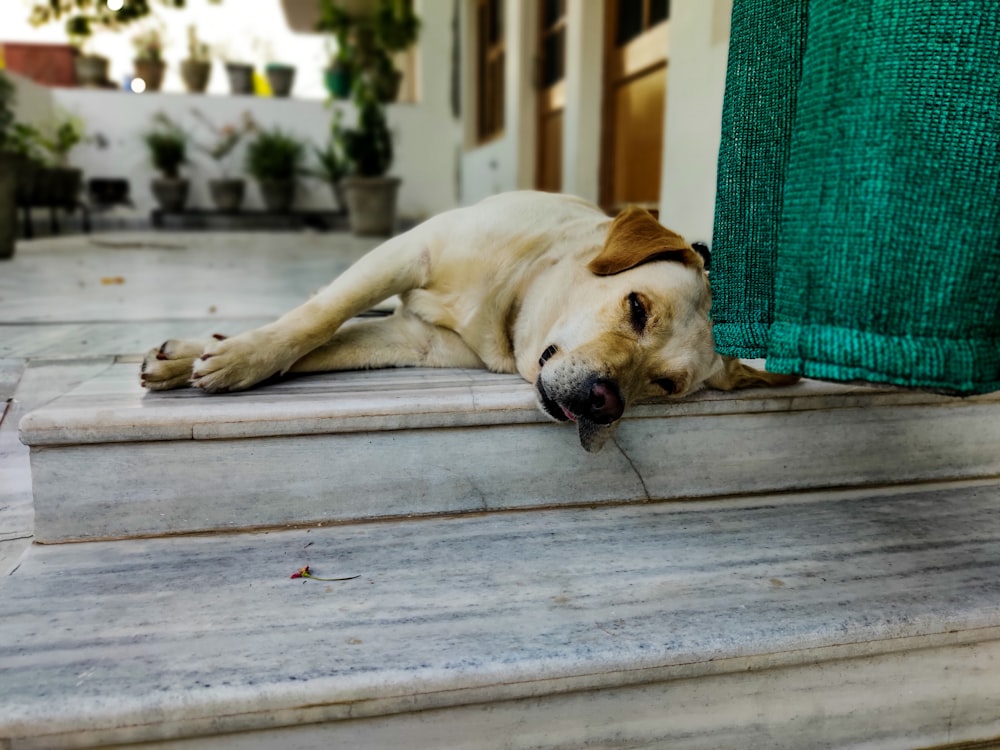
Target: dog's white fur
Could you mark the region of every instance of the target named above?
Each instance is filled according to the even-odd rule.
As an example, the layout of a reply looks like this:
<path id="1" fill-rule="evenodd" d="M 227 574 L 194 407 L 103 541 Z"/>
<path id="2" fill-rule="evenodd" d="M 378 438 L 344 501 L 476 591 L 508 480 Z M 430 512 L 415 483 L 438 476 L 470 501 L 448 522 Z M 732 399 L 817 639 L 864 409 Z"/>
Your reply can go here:
<path id="1" fill-rule="evenodd" d="M 142 367 L 142 383 L 153 391 L 190 385 L 213 393 L 249 388 L 276 374 L 406 366 L 473 367 L 518 374 L 535 386 L 540 408 L 555 421 L 575 420 L 584 449 L 597 451 L 611 434 L 625 406 L 638 400 L 663 395 L 680 398 L 705 385 L 722 389 L 792 383 L 794 378 L 763 373 L 715 353 L 709 317 L 710 293 L 702 260 L 681 237 L 663 228 L 645 211 L 631 209 L 613 221 L 595 206 L 570 196 L 518 191 L 493 197 L 476 205 L 443 213 L 375 248 L 314 297 L 271 324 L 232 337 L 193 341 L 170 340 L 147 354 Z M 403 302 L 391 317 L 347 323 L 351 318 L 396 294 Z"/>

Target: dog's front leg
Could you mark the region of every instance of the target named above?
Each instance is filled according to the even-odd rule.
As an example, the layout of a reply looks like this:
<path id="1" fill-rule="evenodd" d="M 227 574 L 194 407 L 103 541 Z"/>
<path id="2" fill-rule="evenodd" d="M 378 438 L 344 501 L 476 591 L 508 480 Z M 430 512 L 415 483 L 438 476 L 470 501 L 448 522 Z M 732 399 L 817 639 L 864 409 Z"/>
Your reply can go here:
<path id="1" fill-rule="evenodd" d="M 290 372 L 297 373 L 417 366 L 430 367 L 460 367 L 481 369 L 485 367 L 481 359 L 457 333 L 425 321 L 403 309 L 399 309 L 390 317 L 372 320 L 353 321 L 342 327 L 329 342 L 315 349 L 291 366 Z"/>
<path id="2" fill-rule="evenodd" d="M 329 341 L 337 329 L 350 318 L 393 295 L 426 285 L 431 269 L 431 253 L 419 228 L 387 241 L 362 258 L 315 296 L 272 323 L 228 339 L 211 342 L 192 366 L 191 385 L 213 392 L 246 389 L 274 375 L 287 372 L 295 362 Z"/>

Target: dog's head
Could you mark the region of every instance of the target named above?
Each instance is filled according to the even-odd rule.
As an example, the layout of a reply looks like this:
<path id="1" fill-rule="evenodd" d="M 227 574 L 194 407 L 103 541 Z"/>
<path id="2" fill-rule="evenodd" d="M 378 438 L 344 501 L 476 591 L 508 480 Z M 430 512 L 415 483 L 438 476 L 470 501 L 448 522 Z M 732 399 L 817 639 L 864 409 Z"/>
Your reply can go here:
<path id="1" fill-rule="evenodd" d="M 627 407 L 637 401 L 659 397 L 682 397 L 705 385 L 726 390 L 743 387 L 786 384 L 796 379 L 758 371 L 716 353 L 709 316 L 711 294 L 703 259 L 682 237 L 661 226 L 649 212 L 634 208 L 622 212 L 611 224 L 603 248 L 572 289 L 567 289 L 564 310 L 550 329 L 540 351 L 535 388 L 540 408 L 554 420 L 576 422 L 582 447 L 594 453 L 608 440 Z"/>

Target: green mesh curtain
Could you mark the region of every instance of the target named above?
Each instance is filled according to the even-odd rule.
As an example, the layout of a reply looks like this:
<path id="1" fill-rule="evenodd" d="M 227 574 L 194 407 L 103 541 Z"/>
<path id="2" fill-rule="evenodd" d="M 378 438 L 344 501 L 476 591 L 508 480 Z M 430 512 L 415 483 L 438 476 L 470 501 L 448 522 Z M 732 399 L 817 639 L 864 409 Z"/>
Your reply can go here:
<path id="1" fill-rule="evenodd" d="M 734 356 L 766 357 L 768 370 L 833 380 L 863 380 L 965 393 L 1000 390 L 1000 2 L 992 0 L 735 0 L 723 119 L 713 251 L 713 321 L 718 351 Z"/>

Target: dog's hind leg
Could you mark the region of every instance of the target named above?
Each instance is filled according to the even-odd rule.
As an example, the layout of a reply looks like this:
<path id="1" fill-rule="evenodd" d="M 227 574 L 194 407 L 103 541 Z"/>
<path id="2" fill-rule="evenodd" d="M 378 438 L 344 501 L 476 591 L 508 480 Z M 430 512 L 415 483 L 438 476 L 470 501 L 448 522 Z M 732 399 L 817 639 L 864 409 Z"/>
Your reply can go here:
<path id="1" fill-rule="evenodd" d="M 431 252 L 426 240 L 428 233 L 425 224 L 384 243 L 359 260 L 318 294 L 272 323 L 224 340 L 210 342 L 192 366 L 191 385 L 213 392 L 246 389 L 276 374 L 287 372 L 293 364 L 317 348 L 327 343 L 344 322 L 391 296 L 426 285 L 430 275 Z"/>
<path id="2" fill-rule="evenodd" d="M 485 368 L 483 362 L 454 331 L 429 323 L 404 310 L 399 310 L 392 316 L 380 319 L 351 322 L 339 329 L 329 342 L 315 349 L 293 364 L 288 371 L 300 373 L 415 366 Z"/>

